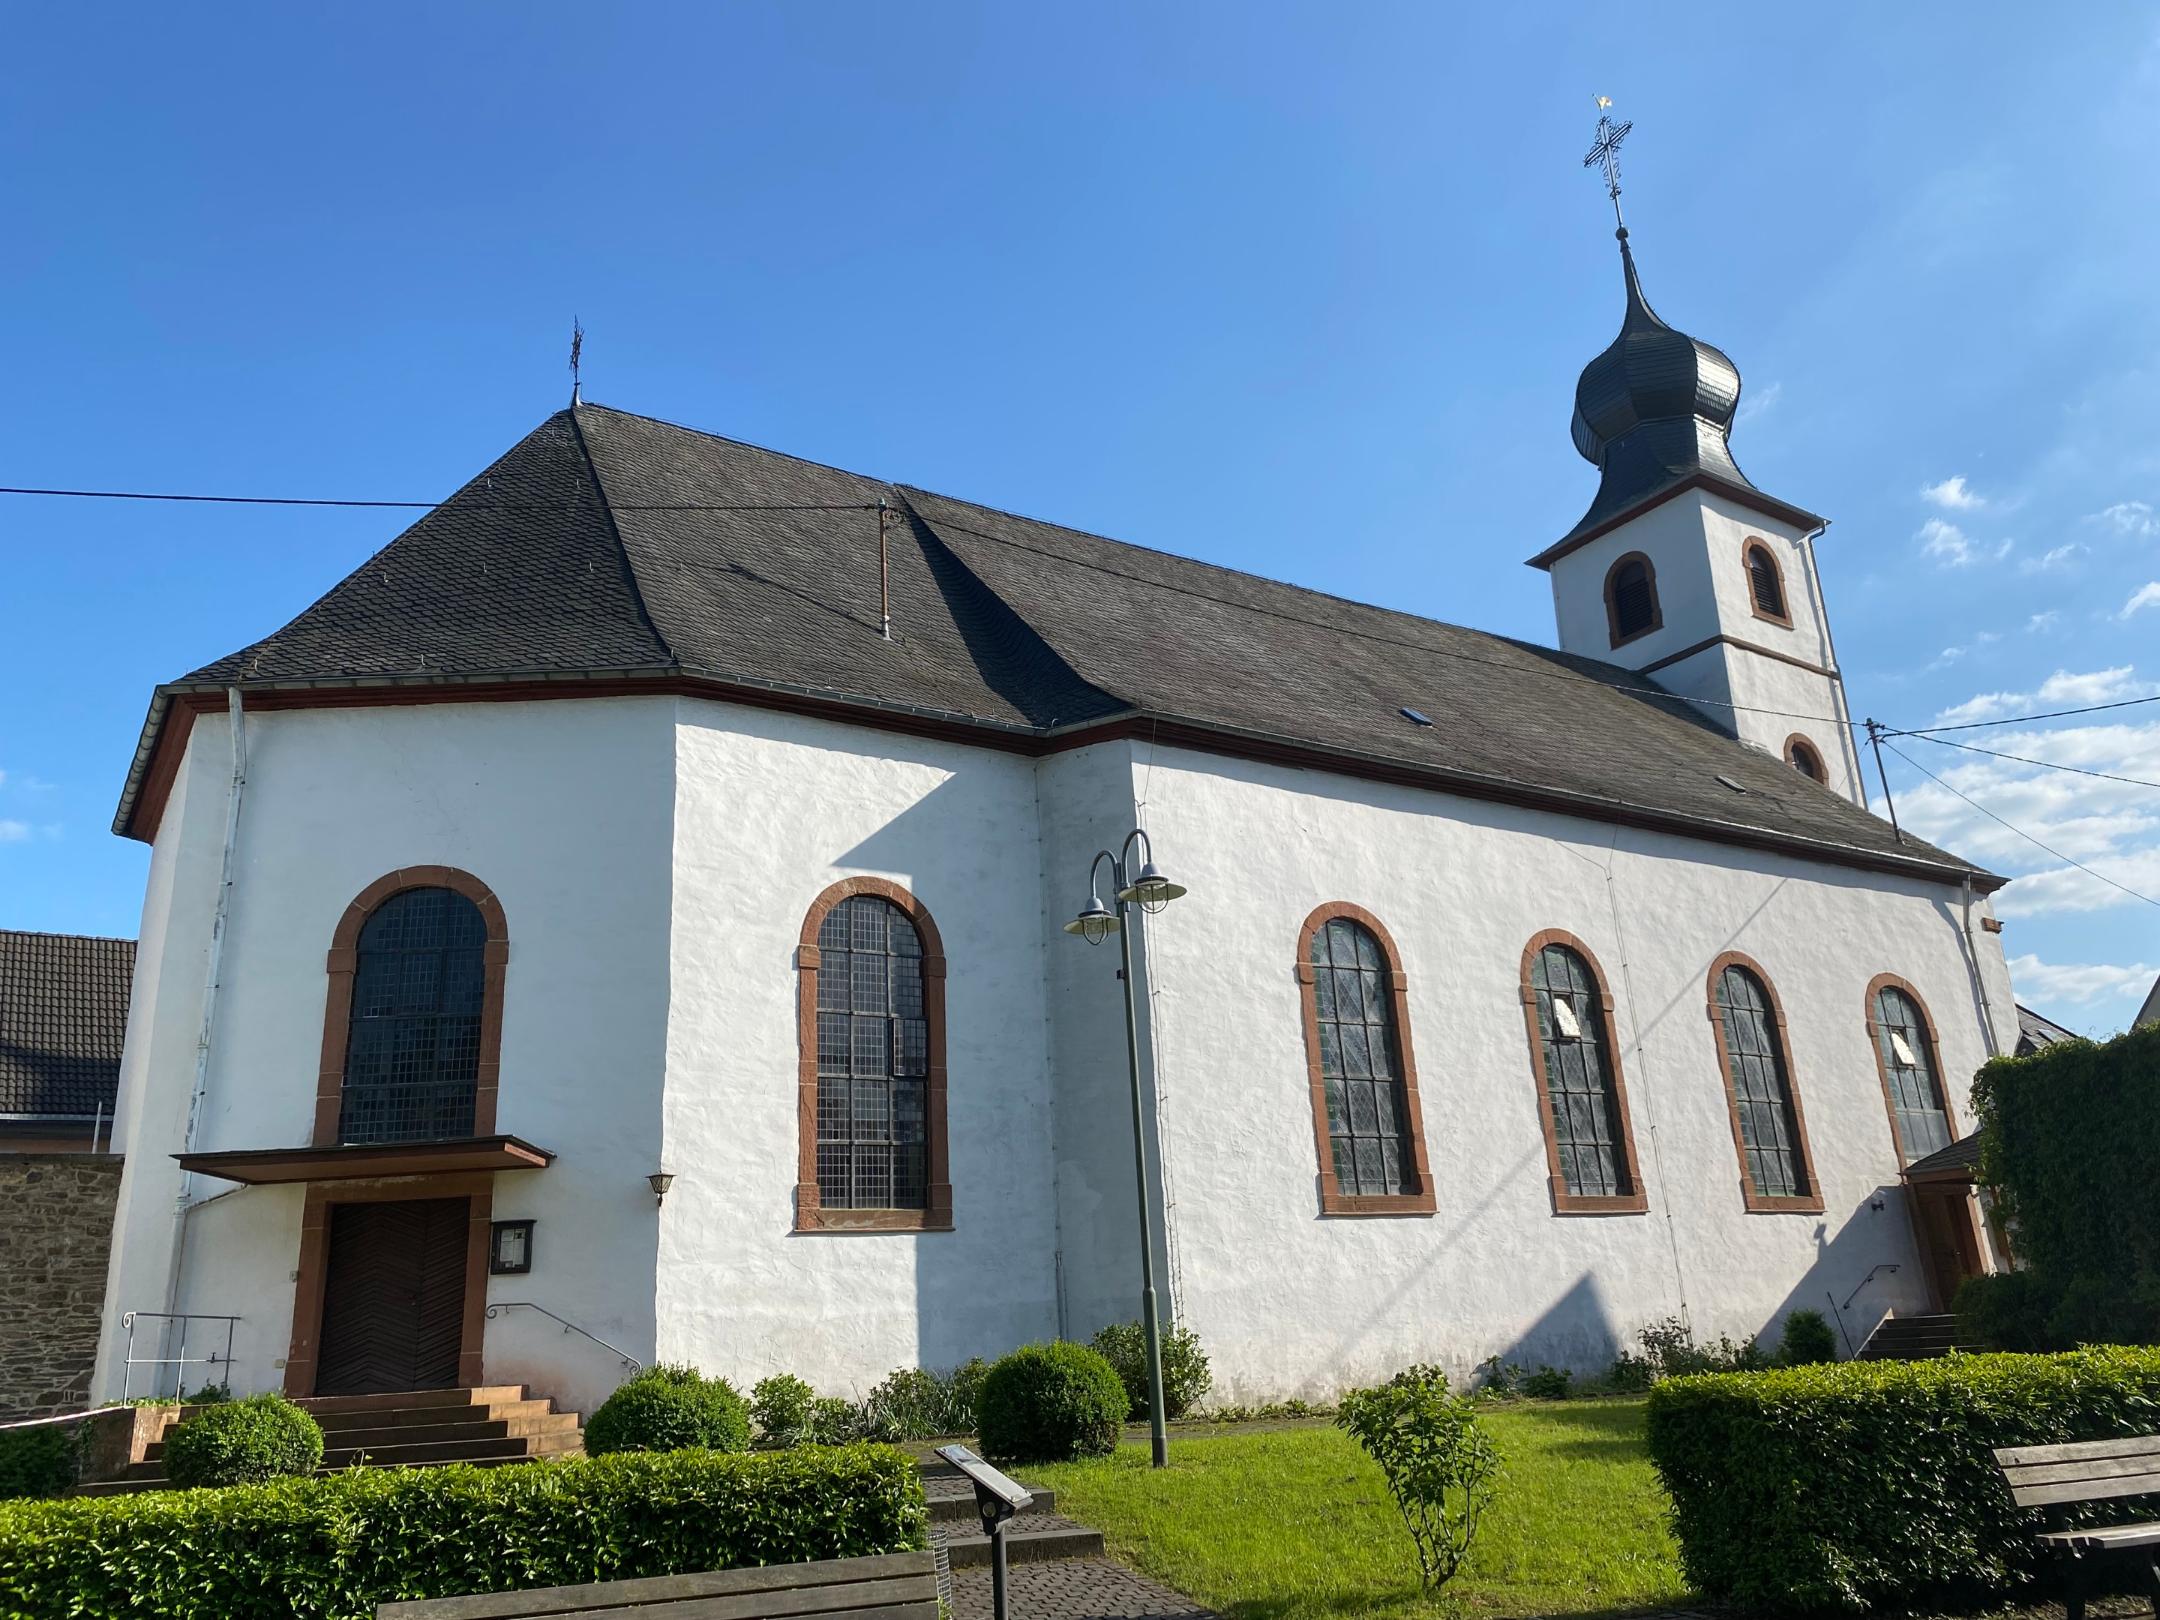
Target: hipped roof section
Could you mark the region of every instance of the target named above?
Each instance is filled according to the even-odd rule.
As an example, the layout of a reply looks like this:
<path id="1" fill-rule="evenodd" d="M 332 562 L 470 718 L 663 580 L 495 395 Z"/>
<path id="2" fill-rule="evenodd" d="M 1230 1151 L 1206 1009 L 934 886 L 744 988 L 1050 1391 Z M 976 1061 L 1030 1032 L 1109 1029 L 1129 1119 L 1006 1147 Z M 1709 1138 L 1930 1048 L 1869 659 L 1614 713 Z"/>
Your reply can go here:
<path id="1" fill-rule="evenodd" d="M 137 810 L 175 698 L 238 687 L 294 703 L 356 687 L 447 687 L 597 680 L 683 684 L 761 702 L 807 701 L 872 725 L 933 722 L 994 747 L 1044 753 L 1124 723 L 1178 742 L 1644 825 L 1990 888 L 2000 880 L 1909 837 L 1726 732 L 1649 678 L 1592 659 L 1362 604 L 853 474 L 628 413 L 585 404 L 556 414 L 276 634 L 158 690 L 115 827 L 147 838 Z M 885 503 L 893 639 L 880 635 L 879 502 Z"/>

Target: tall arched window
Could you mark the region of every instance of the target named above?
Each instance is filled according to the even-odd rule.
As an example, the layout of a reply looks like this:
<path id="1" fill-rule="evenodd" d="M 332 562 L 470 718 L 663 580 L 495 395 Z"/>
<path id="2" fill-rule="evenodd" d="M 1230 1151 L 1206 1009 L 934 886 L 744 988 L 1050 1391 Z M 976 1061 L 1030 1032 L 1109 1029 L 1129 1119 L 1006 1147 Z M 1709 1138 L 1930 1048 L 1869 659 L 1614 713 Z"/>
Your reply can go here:
<path id="1" fill-rule="evenodd" d="M 810 908 L 798 953 L 801 1054 L 799 1124 L 802 1136 L 797 1191 L 797 1230 L 946 1230 L 953 1222 L 945 1111 L 944 956 L 930 915 L 903 888 L 881 879 L 855 878 L 834 885 Z"/>
<path id="2" fill-rule="evenodd" d="M 1799 1097 L 1793 1085 L 1783 1012 L 1760 966 L 1735 952 L 1714 963 L 1710 976 L 1709 1012 L 1726 1083 L 1734 1137 L 1742 1168 L 1742 1189 L 1746 1208 L 1755 1212 L 1821 1212 L 1823 1205 L 1813 1169 Z"/>
<path id="3" fill-rule="evenodd" d="M 351 903 L 339 924 L 328 959 L 329 989 L 314 1131 L 315 1145 L 405 1143 L 493 1134 L 498 1090 L 503 980 L 508 947 L 501 906 L 487 886 L 467 873 L 448 867 L 415 867 L 388 874 Z"/>
<path id="4" fill-rule="evenodd" d="M 1522 990 L 1555 1214 L 1633 1213 L 1647 1208 L 1635 1155 L 1618 1047 L 1613 1031 L 1612 1004 L 1587 946 L 1570 935 L 1553 929 L 1534 937 L 1523 955 Z"/>
<path id="5" fill-rule="evenodd" d="M 1818 783 L 1827 783 L 1827 771 L 1821 754 L 1811 740 L 1796 733 L 1787 739 L 1784 749 L 1785 760 L 1794 769 Z"/>
<path id="6" fill-rule="evenodd" d="M 1607 574 L 1604 589 L 1611 645 L 1617 647 L 1662 627 L 1662 621 L 1653 565 L 1645 554 L 1637 552 L 1624 555 L 1613 564 Z"/>
<path id="7" fill-rule="evenodd" d="M 1744 548 L 1743 557 L 1748 578 L 1753 616 L 1790 628 L 1791 620 L 1779 562 L 1767 544 L 1759 539 L 1749 539 Z"/>
<path id="8" fill-rule="evenodd" d="M 1881 975 L 1870 984 L 1867 995 L 1867 1020 L 1902 1167 L 1949 1145 L 1956 1135 L 1941 1077 L 1933 1024 L 1912 985 L 1892 975 Z"/>
<path id="9" fill-rule="evenodd" d="M 1408 1021 L 1406 980 L 1391 938 L 1371 912 L 1339 901 L 1317 908 L 1302 927 L 1296 973 L 1301 984 L 1323 1214 L 1420 1214 L 1434 1209 Z"/>

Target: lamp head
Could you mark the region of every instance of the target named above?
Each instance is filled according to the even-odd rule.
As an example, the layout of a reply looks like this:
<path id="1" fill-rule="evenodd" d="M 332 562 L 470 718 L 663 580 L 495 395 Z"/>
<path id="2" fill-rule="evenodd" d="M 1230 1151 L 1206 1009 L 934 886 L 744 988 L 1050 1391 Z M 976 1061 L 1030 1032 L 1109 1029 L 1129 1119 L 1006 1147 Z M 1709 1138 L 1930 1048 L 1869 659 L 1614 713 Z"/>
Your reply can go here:
<path id="1" fill-rule="evenodd" d="M 1092 944 L 1097 944 L 1121 927 L 1120 919 L 1096 896 L 1091 896 L 1090 902 L 1073 920 L 1064 925 L 1064 931 L 1082 938 Z"/>
<path id="2" fill-rule="evenodd" d="M 648 1184 L 656 1198 L 656 1205 L 662 1202 L 674 1179 L 673 1174 L 662 1171 L 656 1171 L 648 1175 Z"/>
<path id="3" fill-rule="evenodd" d="M 1152 913 L 1188 892 L 1186 887 L 1173 881 L 1149 859 L 1127 887 L 1119 892 L 1119 899 L 1138 903 Z"/>

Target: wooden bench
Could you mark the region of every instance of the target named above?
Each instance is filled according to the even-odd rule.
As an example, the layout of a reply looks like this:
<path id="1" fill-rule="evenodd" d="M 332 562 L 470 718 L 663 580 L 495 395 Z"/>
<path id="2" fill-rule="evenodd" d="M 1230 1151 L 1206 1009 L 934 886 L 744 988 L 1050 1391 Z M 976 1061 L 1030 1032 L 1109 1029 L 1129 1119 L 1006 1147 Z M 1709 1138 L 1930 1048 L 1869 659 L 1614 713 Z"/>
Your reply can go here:
<path id="1" fill-rule="evenodd" d="M 2019 1507 L 2046 1509 L 2052 1527 L 2040 1538 L 2054 1549 L 2062 1562 L 2067 1620 L 2082 1620 L 2096 1565 L 2130 1565 L 2160 1612 L 2160 1520 L 2075 1528 L 2063 1527 L 2066 1509 L 2113 1499 L 2160 1494 L 2160 1434 L 2044 1446 L 1998 1448 L 1993 1453 Z"/>
<path id="2" fill-rule="evenodd" d="M 932 1553 L 921 1551 L 856 1558 L 383 1604 L 377 1608 L 377 1620 L 513 1620 L 541 1616 L 618 1620 L 774 1620 L 778 1617 L 831 1617 L 835 1620 L 937 1620 L 938 1594 Z"/>

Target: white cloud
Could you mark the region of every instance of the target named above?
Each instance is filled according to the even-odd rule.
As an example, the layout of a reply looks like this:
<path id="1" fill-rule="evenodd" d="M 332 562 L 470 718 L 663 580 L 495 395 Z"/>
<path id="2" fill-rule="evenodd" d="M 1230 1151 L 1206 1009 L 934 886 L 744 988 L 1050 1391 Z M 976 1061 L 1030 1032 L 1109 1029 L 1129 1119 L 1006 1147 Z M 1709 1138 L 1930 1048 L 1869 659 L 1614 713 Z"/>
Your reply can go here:
<path id="1" fill-rule="evenodd" d="M 2022 559 L 2019 565 L 2020 572 L 2028 574 L 2053 571 L 2065 565 L 2070 559 L 2086 550 L 2085 546 L 2072 542 L 2052 548 L 2041 556 Z"/>
<path id="2" fill-rule="evenodd" d="M 2145 584 L 2131 595 L 2116 617 L 2126 620 L 2145 607 L 2160 606 L 2160 581 L 2152 581 Z"/>
<path id="3" fill-rule="evenodd" d="M 2085 1004 L 2115 996 L 2145 993 L 2160 971 L 2141 963 L 2126 966 L 2046 963 L 2030 953 L 2009 960 L 2009 968 L 2020 997 Z"/>
<path id="4" fill-rule="evenodd" d="M 1986 504 L 1984 499 L 1969 488 L 1964 476 L 1950 476 L 1935 484 L 1923 486 L 1919 492 L 1922 499 L 1944 510 L 1953 511 L 1968 511 L 1978 509 Z"/>
<path id="5" fill-rule="evenodd" d="M 13 819 L 0 819 L 0 843 L 19 842 L 28 840 L 32 834 L 32 828 L 27 822 Z"/>
<path id="6" fill-rule="evenodd" d="M 1744 425 L 1766 414 L 1778 404 L 1782 393 L 1782 382 L 1775 381 L 1750 391 L 1739 405 L 1735 419 L 1736 425 Z"/>
<path id="7" fill-rule="evenodd" d="M 2152 505 L 2143 501 L 2134 500 L 2116 503 L 2090 516 L 2088 520 L 2108 527 L 2117 534 L 2128 536 L 2147 536 L 2160 534 L 2160 514 L 2156 514 Z"/>
<path id="8" fill-rule="evenodd" d="M 2029 634 L 2050 630 L 2060 622 L 2061 614 L 2059 610 L 2046 610 L 2031 615 L 2025 628 Z"/>
<path id="9" fill-rule="evenodd" d="M 1946 567 L 1966 567 L 1978 562 L 1999 560 L 2008 554 L 2015 542 L 2006 538 L 1991 549 L 1975 542 L 1957 525 L 1938 518 L 1928 518 L 1915 535 L 1924 553 Z"/>

